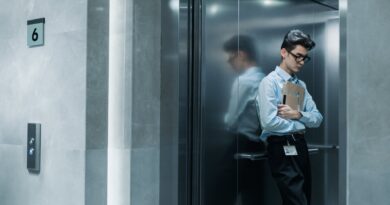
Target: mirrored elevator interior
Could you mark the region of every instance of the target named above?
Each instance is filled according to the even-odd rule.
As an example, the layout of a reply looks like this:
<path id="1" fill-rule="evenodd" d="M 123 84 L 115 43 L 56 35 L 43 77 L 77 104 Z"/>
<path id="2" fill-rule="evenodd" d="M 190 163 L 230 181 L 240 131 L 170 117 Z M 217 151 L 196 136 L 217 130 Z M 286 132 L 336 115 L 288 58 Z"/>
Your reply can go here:
<path id="1" fill-rule="evenodd" d="M 308 129 L 305 136 L 311 150 L 310 154 L 312 173 L 312 204 L 319 205 L 338 205 L 338 199 L 338 106 L 339 50 L 339 14 L 337 1 L 283 0 L 203 0 L 201 5 L 200 56 L 198 69 L 200 82 L 197 88 L 200 101 L 199 112 L 199 131 L 198 150 L 199 162 L 195 165 L 199 170 L 199 177 L 197 178 L 199 203 L 203 205 L 229 204 L 236 205 L 274 205 L 281 204 L 281 199 L 275 183 L 271 176 L 264 151 L 264 145 L 236 133 L 229 128 L 228 118 L 230 106 L 241 103 L 239 98 L 243 96 L 239 89 L 234 89 L 233 83 L 239 79 L 239 74 L 229 63 L 231 57 L 223 49 L 224 44 L 235 36 L 247 36 L 252 40 L 256 53 L 257 66 L 261 68 L 266 75 L 273 70 L 280 62 L 280 48 L 284 35 L 291 29 L 299 29 L 309 34 L 316 43 L 316 47 L 309 53 L 311 59 L 297 76 L 306 83 L 308 89 L 325 119 L 320 128 Z M 236 112 L 235 117 L 239 118 L 240 112 Z"/>

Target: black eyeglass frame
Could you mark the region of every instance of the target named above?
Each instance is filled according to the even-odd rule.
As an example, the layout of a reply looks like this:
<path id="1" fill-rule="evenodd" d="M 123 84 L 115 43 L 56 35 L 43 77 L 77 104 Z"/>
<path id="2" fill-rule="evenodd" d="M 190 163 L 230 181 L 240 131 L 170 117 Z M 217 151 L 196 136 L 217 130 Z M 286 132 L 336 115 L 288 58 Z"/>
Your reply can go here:
<path id="1" fill-rule="evenodd" d="M 288 53 L 292 55 L 297 63 L 299 63 L 303 61 L 306 63 L 307 62 L 311 60 L 311 57 L 307 55 L 305 56 L 300 56 L 293 53 L 289 51 L 287 51 Z"/>

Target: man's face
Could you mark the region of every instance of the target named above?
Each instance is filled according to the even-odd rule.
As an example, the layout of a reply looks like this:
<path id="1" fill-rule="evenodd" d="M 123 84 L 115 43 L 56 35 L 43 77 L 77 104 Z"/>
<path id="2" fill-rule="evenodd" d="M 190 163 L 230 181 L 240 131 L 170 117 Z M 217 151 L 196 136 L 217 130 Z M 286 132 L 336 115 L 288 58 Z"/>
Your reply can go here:
<path id="1" fill-rule="evenodd" d="M 283 58 L 283 60 L 286 66 L 285 66 L 289 74 L 294 74 L 300 71 L 308 58 L 308 50 L 304 47 L 300 45 L 297 45 L 296 48 L 290 51 L 287 51 L 287 50 L 283 48 L 281 51 L 281 54 Z"/>
<path id="2" fill-rule="evenodd" d="M 228 52 L 228 57 L 227 62 L 230 64 L 234 71 L 238 72 L 242 69 L 242 65 L 243 53 L 240 51 L 236 52 Z"/>

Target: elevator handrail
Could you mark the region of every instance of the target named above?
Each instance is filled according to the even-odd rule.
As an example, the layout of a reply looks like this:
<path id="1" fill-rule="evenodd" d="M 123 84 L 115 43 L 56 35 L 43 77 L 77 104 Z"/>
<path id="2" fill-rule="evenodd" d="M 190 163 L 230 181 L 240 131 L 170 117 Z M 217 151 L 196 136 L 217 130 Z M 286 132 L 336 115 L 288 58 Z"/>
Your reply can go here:
<path id="1" fill-rule="evenodd" d="M 333 149 L 337 150 L 339 149 L 339 145 L 329 145 L 313 144 L 309 144 L 308 147 L 311 148 L 326 149 Z"/>
<path id="2" fill-rule="evenodd" d="M 252 161 L 262 160 L 266 160 L 268 157 L 266 152 L 261 152 L 257 153 L 236 153 L 234 156 L 235 159 L 238 160 L 244 159 L 248 159 Z M 320 150 L 317 148 L 309 148 L 308 150 L 309 154 L 314 154 L 318 152 Z"/>

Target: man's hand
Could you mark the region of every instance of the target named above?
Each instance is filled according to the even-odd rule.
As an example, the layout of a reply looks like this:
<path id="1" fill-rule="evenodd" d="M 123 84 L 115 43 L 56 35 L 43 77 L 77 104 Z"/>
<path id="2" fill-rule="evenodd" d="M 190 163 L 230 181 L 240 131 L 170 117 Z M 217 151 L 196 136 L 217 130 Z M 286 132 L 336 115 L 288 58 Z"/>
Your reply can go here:
<path id="1" fill-rule="evenodd" d="M 278 107 L 278 111 L 277 116 L 278 116 L 285 119 L 290 119 L 297 120 L 301 118 L 302 117 L 301 113 L 296 110 L 294 110 L 289 106 L 285 104 L 279 104 Z"/>

